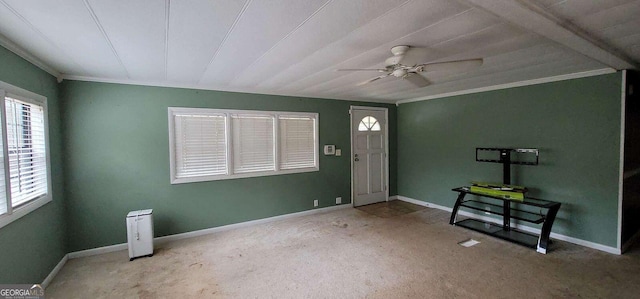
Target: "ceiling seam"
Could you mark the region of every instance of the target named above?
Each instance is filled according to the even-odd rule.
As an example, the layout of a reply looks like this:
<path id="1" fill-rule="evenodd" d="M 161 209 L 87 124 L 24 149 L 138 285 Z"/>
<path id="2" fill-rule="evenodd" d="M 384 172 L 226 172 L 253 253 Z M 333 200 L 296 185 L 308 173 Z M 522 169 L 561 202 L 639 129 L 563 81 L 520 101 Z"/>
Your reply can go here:
<path id="1" fill-rule="evenodd" d="M 470 5 L 483 10 L 515 26 L 531 32 L 536 33 L 553 42 L 564 47 L 572 50 L 576 53 L 611 67 L 615 65 L 615 69 L 638 65 L 636 61 L 629 58 L 626 54 L 596 38 L 589 35 L 587 31 L 569 21 L 557 17 L 542 7 L 529 0 L 517 0 L 512 2 L 508 2 L 500 6 L 488 0 L 463 0 Z M 504 10 L 510 7 L 513 11 L 513 6 L 518 6 L 522 8 L 530 18 L 537 18 L 534 21 L 539 28 L 547 27 L 551 26 L 554 29 L 549 32 L 542 33 L 521 22 L 515 22 L 505 15 Z M 578 50 L 574 43 L 580 43 L 587 46 L 589 49 Z M 558 35 L 563 35 L 563 42 L 559 41 Z M 502 10 L 500 13 L 495 10 Z M 587 51 L 592 52 L 587 55 Z M 598 52 L 594 54 L 593 51 Z"/>
<path id="2" fill-rule="evenodd" d="M 220 51 L 237 25 L 249 6 L 252 1 L 253 0 L 247 0 L 243 6 L 241 10 L 236 17 L 236 18 L 231 26 L 225 35 L 223 39 L 211 58 L 210 60 L 197 83 L 200 84 L 202 81 L 207 71 L 217 57 Z"/>
<path id="3" fill-rule="evenodd" d="M 110 39 L 108 35 L 102 26 L 102 25 L 90 4 L 88 0 L 83 0 L 85 6 L 89 12 L 95 23 L 105 39 L 112 52 L 119 63 L 124 70 L 127 77 L 127 78 L 131 78 L 129 73 L 126 67 L 122 61 Z"/>
<path id="4" fill-rule="evenodd" d="M 509 25 L 508 23 L 504 22 L 500 22 L 496 23 L 475 31 L 461 35 L 442 41 L 432 45 L 429 47 L 433 47 L 445 44 L 449 42 L 458 40 L 466 37 L 475 35 L 499 26 L 502 25 Z"/>
<path id="5" fill-rule="evenodd" d="M 628 20 L 621 23 L 614 24 L 598 30 L 596 32 L 600 33 L 614 29 L 626 26 L 627 25 L 630 23 L 640 23 L 640 20 L 636 19 L 630 19 L 632 20 Z"/>
<path id="6" fill-rule="evenodd" d="M 46 35 L 39 30 L 30 22 L 23 16 L 7 3 L 3 0 L 0 0 L 0 3 L 3 5 L 17 17 L 26 24 L 44 40 L 56 48 L 62 53 L 72 62 L 83 71 L 86 73 L 90 73 L 85 69 L 70 56 L 65 53 L 58 45 L 48 38 L 47 39 Z M 29 53 L 29 55 L 38 58 L 34 55 Z M 25 49 L 20 49 L 27 53 L 28 53 Z M 59 74 L 61 71 L 56 70 Z M 16 44 L 12 40 L 11 43 Z"/>
<path id="7" fill-rule="evenodd" d="M 299 24 L 299 25 L 278 41 L 269 49 L 243 70 L 231 79 L 228 84 L 230 84 L 252 67 L 255 64 L 277 47 L 278 45 L 300 29 L 300 28 L 310 20 L 317 14 L 327 6 L 335 0 L 329 0 L 313 12 L 309 17 Z"/>
<path id="8" fill-rule="evenodd" d="M 375 51 L 383 45 L 381 45 L 369 50 L 365 51 L 355 56 L 328 67 L 296 80 L 289 83 L 278 89 L 281 90 L 287 86 L 321 72 L 326 70 L 333 69 L 336 65 L 344 63 L 357 58 L 366 54 L 370 52 Z M 473 8 L 471 8 L 456 14 L 450 17 L 445 18 L 441 20 L 412 32 L 386 43 L 391 43 L 402 39 L 412 35 L 436 25 L 441 23 L 455 18 L 459 16 L 467 13 L 473 10 Z M 336 79 L 333 79 L 324 83 L 329 82 Z M 349 74 L 345 74 L 341 77 L 348 75 Z"/>
<path id="9" fill-rule="evenodd" d="M 539 14 L 555 23 L 560 27 L 565 29 L 595 46 L 633 65 L 637 65 L 638 63 L 626 54 L 626 52 L 608 43 L 602 39 L 595 36 L 588 31 L 579 26 L 571 19 L 567 19 L 561 18 L 544 8 L 527 0 L 518 0 L 524 7 L 535 13 Z M 607 8 L 604 11 L 629 4 L 630 3 L 624 3 Z M 584 56 L 592 58 L 584 54 L 580 53 Z"/>
<path id="10" fill-rule="evenodd" d="M 318 52 L 323 49 L 327 46 L 335 43 L 344 39 L 344 37 L 348 36 L 362 28 L 370 24 L 375 22 L 381 18 L 406 5 L 415 0 L 407 0 L 401 4 L 376 17 L 373 19 L 361 25 L 347 33 L 342 37 L 328 44 L 323 47 L 316 50 L 307 56 L 307 57 L 312 55 Z M 298 62 L 283 69 L 279 69 L 278 74 L 282 73 L 289 69 L 293 66 L 299 64 L 301 61 Z M 259 86 L 265 84 L 263 82 L 257 85 Z M 274 74 L 271 78 L 278 77 Z"/>
<path id="11" fill-rule="evenodd" d="M 166 0 L 165 3 L 165 33 L 164 66 L 164 76 L 166 81 L 168 78 L 168 67 L 169 45 L 169 37 L 170 15 L 170 10 L 171 0 Z"/>
<path id="12" fill-rule="evenodd" d="M 613 9 L 621 9 L 621 7 L 629 5 L 635 5 L 637 4 L 633 1 L 629 1 L 629 2 L 620 3 L 606 8 L 601 9 L 595 12 L 592 11 L 587 17 L 592 17 L 599 14 L 609 11 Z M 555 18 L 557 18 L 566 21 L 572 22 L 577 19 L 575 18 L 564 18 L 556 17 L 554 13 L 550 12 L 548 9 L 559 5 L 567 1 L 563 1 L 550 6 L 543 6 L 535 5 L 537 10 L 538 9 L 544 10 L 544 12 L 550 14 Z M 526 6 L 531 4 L 527 3 L 522 3 Z"/>

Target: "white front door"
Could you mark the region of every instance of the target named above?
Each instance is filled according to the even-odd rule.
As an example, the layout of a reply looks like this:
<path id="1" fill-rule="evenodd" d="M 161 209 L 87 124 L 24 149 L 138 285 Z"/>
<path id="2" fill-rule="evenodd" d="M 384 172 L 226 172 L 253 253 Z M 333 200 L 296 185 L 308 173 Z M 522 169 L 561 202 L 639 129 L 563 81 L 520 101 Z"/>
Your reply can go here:
<path id="1" fill-rule="evenodd" d="M 353 107 L 351 111 L 352 143 L 352 155 L 353 199 L 354 206 L 360 206 L 384 201 L 388 200 L 387 181 L 387 121 L 386 117 L 387 113 L 386 109 L 359 107 Z"/>

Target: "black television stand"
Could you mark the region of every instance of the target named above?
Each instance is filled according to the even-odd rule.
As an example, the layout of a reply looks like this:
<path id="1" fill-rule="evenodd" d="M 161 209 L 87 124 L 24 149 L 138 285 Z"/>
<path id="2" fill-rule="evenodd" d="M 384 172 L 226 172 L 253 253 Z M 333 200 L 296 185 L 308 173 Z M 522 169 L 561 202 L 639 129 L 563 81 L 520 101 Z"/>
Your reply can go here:
<path id="1" fill-rule="evenodd" d="M 450 218 L 450 224 L 463 227 L 496 237 L 536 249 L 537 252 L 546 254 L 548 249 L 550 232 L 561 203 L 526 197 L 523 201 L 513 201 L 519 204 L 525 206 L 535 207 L 546 210 L 546 213 L 536 213 L 517 208 L 512 208 L 510 204 L 512 200 L 494 196 L 472 192 L 468 187 L 459 187 L 451 190 L 459 193 Z M 464 207 L 475 210 L 503 216 L 503 224 L 501 225 L 496 223 L 470 218 L 461 221 L 457 221 L 458 212 L 460 207 Z M 514 219 L 531 223 L 538 224 L 542 223 L 542 227 L 540 235 L 538 235 L 513 228 L 510 226 L 511 219 Z M 487 202 L 470 199 L 464 200 L 467 194 L 474 195 L 495 200 L 494 203 Z M 508 213 L 504 213 L 504 209 L 508 209 Z M 498 204 L 502 201 L 502 205 Z"/>
<path id="2" fill-rule="evenodd" d="M 451 215 L 450 224 L 463 227 L 522 245 L 534 248 L 538 252 L 546 255 L 549 243 L 549 237 L 553 223 L 561 204 L 557 202 L 528 197 L 520 200 L 474 192 L 468 187 L 459 187 L 451 190 L 459 193 Z M 511 164 L 532 165 L 538 165 L 538 149 L 477 148 L 476 148 L 476 161 L 499 163 L 503 164 L 503 184 L 510 184 L 510 170 Z M 490 214 L 502 216 L 502 224 L 471 218 L 457 221 L 458 212 L 461 207 Z M 511 220 L 516 220 L 542 225 L 541 231 L 539 235 L 517 229 L 511 227 Z M 511 156 L 512 152 L 528 154 L 535 154 L 535 161 L 512 161 Z M 478 153 L 482 151 L 499 151 L 499 159 L 480 159 Z M 467 194 L 482 198 L 465 199 Z M 512 202 L 518 205 L 511 206 Z M 531 212 L 535 209 L 540 212 Z"/>

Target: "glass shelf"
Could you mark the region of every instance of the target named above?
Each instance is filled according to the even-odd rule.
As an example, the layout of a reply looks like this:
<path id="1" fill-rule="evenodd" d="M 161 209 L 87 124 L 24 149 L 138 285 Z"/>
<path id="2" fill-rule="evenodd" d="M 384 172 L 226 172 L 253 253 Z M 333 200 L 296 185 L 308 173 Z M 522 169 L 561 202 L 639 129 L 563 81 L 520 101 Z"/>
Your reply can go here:
<path id="1" fill-rule="evenodd" d="M 551 201 L 534 198 L 530 197 L 526 197 L 522 200 L 511 199 L 502 197 L 500 196 L 496 196 L 480 193 L 470 191 L 470 188 L 465 186 L 466 187 L 460 187 L 452 189 L 452 191 L 480 196 L 490 198 L 517 203 L 533 206 L 544 208 L 551 208 L 551 207 L 559 204 L 559 203 Z"/>
<path id="2" fill-rule="evenodd" d="M 484 202 L 480 201 L 470 200 L 465 200 L 460 206 L 476 210 L 498 215 L 504 216 L 503 210 L 503 206 Z M 545 219 L 544 215 L 542 215 L 522 210 L 511 207 L 510 218 L 538 224 L 543 223 Z M 486 207 L 491 207 L 491 209 L 487 210 Z"/>
<path id="3" fill-rule="evenodd" d="M 517 243 L 532 248 L 536 248 L 538 244 L 538 236 L 515 229 L 504 229 L 501 225 L 474 219 L 466 219 L 455 223 L 456 226 L 459 226 L 493 236 L 502 239 Z"/>

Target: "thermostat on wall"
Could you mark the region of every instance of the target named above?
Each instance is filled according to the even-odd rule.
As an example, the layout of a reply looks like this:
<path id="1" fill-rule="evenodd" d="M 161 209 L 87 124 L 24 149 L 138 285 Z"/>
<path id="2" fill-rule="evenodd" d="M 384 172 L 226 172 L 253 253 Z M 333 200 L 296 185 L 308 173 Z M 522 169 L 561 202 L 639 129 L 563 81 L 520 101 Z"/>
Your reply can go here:
<path id="1" fill-rule="evenodd" d="M 324 155 L 334 155 L 335 153 L 335 145 L 325 145 L 324 148 Z"/>

